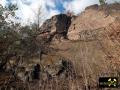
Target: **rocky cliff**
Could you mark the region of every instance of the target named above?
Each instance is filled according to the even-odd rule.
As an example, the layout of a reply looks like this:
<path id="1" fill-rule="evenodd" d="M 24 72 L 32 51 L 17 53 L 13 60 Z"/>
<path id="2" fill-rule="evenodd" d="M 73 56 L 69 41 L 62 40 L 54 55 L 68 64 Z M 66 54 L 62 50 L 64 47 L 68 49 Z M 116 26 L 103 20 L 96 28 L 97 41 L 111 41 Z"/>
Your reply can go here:
<path id="1" fill-rule="evenodd" d="M 87 7 L 84 12 L 83 12 L 78 16 L 76 20 L 73 21 L 68 31 L 68 35 L 67 33 L 69 39 L 72 40 L 81 40 L 94 39 L 94 35 L 96 35 L 97 34 L 98 36 L 98 32 L 101 31 L 99 30 L 103 28 L 104 29 L 103 31 L 107 32 L 107 31 L 112 33 L 113 27 L 116 30 L 118 30 L 120 25 L 119 26 L 120 22 L 119 24 L 120 19 L 119 21 L 120 15 L 120 9 L 119 11 L 120 5 L 118 4 L 112 4 L 114 5 L 101 6 L 95 5 Z M 81 36 L 84 35 L 84 37 Z"/>
<path id="2" fill-rule="evenodd" d="M 69 26 L 70 28 L 71 21 L 71 17 L 67 15 L 63 14 L 58 15 L 52 17 L 52 18 L 45 21 L 41 27 L 40 30 L 41 31 L 44 33 L 42 34 L 47 33 L 51 36 L 50 39 L 54 38 L 54 37 L 58 38 L 62 37 L 66 38 L 66 37 L 68 30 Z"/>
<path id="3" fill-rule="evenodd" d="M 72 62 L 74 68 L 75 74 L 76 75 L 74 80 L 70 82 L 68 90 L 98 90 L 97 84 L 98 82 L 99 77 L 104 76 L 119 76 L 120 74 L 120 66 L 119 68 L 120 62 L 120 14 L 120 4 L 116 3 L 116 4 L 97 6 L 99 5 L 93 5 L 86 8 L 85 11 L 80 14 L 81 15 L 71 17 L 67 23 L 66 23 L 62 21 L 67 19 L 64 16 L 60 22 L 58 21 L 60 20 L 57 21 L 58 25 L 54 24 L 56 23 L 51 23 L 53 24 L 52 26 L 54 29 L 51 28 L 50 31 L 56 32 L 60 30 L 60 32 L 64 32 L 64 30 L 67 34 L 66 35 L 67 39 L 57 43 L 51 42 L 51 47 L 58 49 L 58 50 L 55 55 L 59 55 L 63 57 L 68 58 L 69 61 Z M 53 18 L 57 18 L 56 17 L 55 15 L 50 21 L 54 22 Z M 57 15 L 57 17 L 61 16 L 62 15 Z M 68 27 L 67 29 L 64 27 Z M 44 28 L 44 23 L 43 26 Z"/>
<path id="4" fill-rule="evenodd" d="M 99 5 L 93 5 L 86 8 L 84 12 L 77 16 L 69 15 L 62 14 L 54 16 L 50 19 L 46 20 L 41 27 L 40 30 L 41 33 L 36 37 L 36 41 L 44 40 L 43 39 L 50 43 L 49 48 L 51 48 L 50 52 L 45 53 L 47 54 L 42 55 L 41 62 L 39 57 L 35 57 L 35 56 L 28 61 L 26 62 L 23 61 L 24 63 L 23 67 L 19 67 L 20 69 L 18 73 L 18 77 L 26 81 L 26 76 L 29 83 L 29 90 L 83 90 L 99 90 L 98 83 L 99 76 L 100 77 L 104 76 L 111 77 L 120 77 L 120 23 L 120 4 L 116 3 L 116 4 L 97 6 Z M 40 75 L 39 82 L 37 82 L 33 80 L 32 81 L 30 77 L 32 69 L 36 74 L 36 70 Z M 4 83 L 5 79 L 0 78 Z M 8 79 L 9 81 L 9 77 L 4 77 Z M 33 66 L 34 68 L 35 70 L 33 70 Z M 27 73 L 26 71 L 27 68 Z"/>

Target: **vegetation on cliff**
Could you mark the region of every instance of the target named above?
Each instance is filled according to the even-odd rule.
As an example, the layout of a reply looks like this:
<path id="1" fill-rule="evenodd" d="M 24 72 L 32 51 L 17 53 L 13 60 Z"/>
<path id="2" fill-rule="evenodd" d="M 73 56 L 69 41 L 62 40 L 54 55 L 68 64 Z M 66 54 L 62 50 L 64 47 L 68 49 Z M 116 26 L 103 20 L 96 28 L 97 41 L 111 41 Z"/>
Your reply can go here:
<path id="1" fill-rule="evenodd" d="M 119 13 L 120 4 L 118 3 L 108 5 L 104 4 L 104 0 L 100 0 L 102 5 L 98 6 L 99 5 L 93 5 L 88 7 L 78 16 L 71 15 L 67 14 L 62 14 L 53 16 L 52 18 L 45 21 L 41 27 L 38 19 L 37 24 L 33 24 L 30 26 L 22 26 L 11 21 L 7 23 L 6 19 L 9 15 L 13 15 L 14 18 L 14 11 L 18 8 L 15 6 L 10 6 L 6 8 L 0 7 L 0 89 L 7 90 L 11 89 L 16 90 L 16 89 L 23 90 L 82 90 L 98 90 L 98 81 L 99 77 L 104 76 L 116 76 L 120 77 L 120 66 L 119 68 L 120 62 L 120 11 Z"/>

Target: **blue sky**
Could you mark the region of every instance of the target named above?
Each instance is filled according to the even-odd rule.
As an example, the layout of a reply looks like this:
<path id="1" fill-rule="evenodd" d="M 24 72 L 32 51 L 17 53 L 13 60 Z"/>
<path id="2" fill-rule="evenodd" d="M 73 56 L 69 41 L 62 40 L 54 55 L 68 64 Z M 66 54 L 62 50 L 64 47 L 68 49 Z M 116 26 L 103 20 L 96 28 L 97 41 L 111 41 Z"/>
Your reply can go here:
<path id="1" fill-rule="evenodd" d="M 70 11 L 74 13 L 74 14 L 78 14 L 84 10 L 85 8 L 85 7 L 95 4 L 99 4 L 99 0 L 0 0 L 0 3 L 2 3 L 2 5 L 6 5 L 10 3 L 14 3 L 18 5 L 19 9 L 16 12 L 16 16 L 20 18 L 22 23 L 24 23 L 33 22 L 35 19 L 38 9 L 39 8 L 41 7 L 41 17 L 43 17 L 41 21 L 43 22 L 46 19 L 52 17 L 52 16 L 57 14 L 67 12 L 65 11 Z M 107 3 L 112 3 L 116 1 L 119 1 L 120 3 L 120 0 L 107 0 Z"/>

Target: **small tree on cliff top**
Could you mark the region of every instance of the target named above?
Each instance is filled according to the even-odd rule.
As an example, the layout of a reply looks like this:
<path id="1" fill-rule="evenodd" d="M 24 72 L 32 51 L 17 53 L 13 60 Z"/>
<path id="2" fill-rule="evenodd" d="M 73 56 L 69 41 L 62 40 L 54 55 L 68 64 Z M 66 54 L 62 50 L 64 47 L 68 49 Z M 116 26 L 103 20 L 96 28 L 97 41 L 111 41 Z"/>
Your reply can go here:
<path id="1" fill-rule="evenodd" d="M 104 5 L 106 2 L 106 0 L 99 0 L 100 4 L 100 5 Z"/>

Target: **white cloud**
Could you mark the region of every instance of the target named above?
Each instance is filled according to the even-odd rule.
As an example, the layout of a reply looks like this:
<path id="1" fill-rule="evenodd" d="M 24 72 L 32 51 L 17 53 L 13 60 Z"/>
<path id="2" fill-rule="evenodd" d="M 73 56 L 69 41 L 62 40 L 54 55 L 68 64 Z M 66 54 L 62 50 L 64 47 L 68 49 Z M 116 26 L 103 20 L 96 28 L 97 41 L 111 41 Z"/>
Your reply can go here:
<path id="1" fill-rule="evenodd" d="M 54 0 L 46 0 L 46 5 L 50 6 L 51 8 L 55 8 L 55 4 Z"/>
<path id="2" fill-rule="evenodd" d="M 120 0 L 106 0 L 108 4 L 109 3 L 120 2 Z"/>
<path id="3" fill-rule="evenodd" d="M 50 15 L 46 18 L 50 18 L 55 15 L 61 13 L 59 11 L 55 10 L 50 10 L 50 13 L 47 13 Z"/>
<path id="4" fill-rule="evenodd" d="M 70 0 L 11 0 L 12 2 L 14 1 L 15 4 L 17 2 L 19 8 L 20 9 L 16 11 L 16 15 L 21 18 L 22 18 L 21 21 L 23 23 L 25 23 L 34 22 L 35 18 L 36 18 L 35 13 L 37 13 L 39 7 L 41 7 L 41 11 L 42 13 L 41 17 L 43 17 L 42 19 L 42 23 L 45 19 L 47 19 L 53 16 L 54 15 L 58 14 L 60 13 L 58 9 L 57 7 L 56 9 L 56 4 L 60 3 L 60 4 L 62 3 L 65 9 L 75 13 L 76 14 L 78 14 L 86 8 L 87 6 L 95 4 L 99 4 L 99 0 L 73 0 L 70 2 L 69 2 Z M 120 0 L 107 0 L 107 2 L 112 3 L 116 1 L 119 1 L 120 3 Z M 0 4 L 1 2 L 4 6 L 6 2 L 6 1 L 7 0 L 0 0 Z M 49 10 L 46 8 L 46 4 L 48 6 Z"/>
<path id="5" fill-rule="evenodd" d="M 64 6 L 66 9 L 67 10 L 68 10 L 75 13 L 76 14 L 80 13 L 82 11 L 88 6 L 95 4 L 99 4 L 99 0 L 75 0 L 69 3 L 65 2 L 64 5 Z"/>
<path id="6" fill-rule="evenodd" d="M 1 3 L 4 7 L 6 2 L 5 0 L 4 0 L 0 0 L 0 5 Z"/>
<path id="7" fill-rule="evenodd" d="M 34 21 L 36 18 L 37 13 L 39 8 L 41 8 L 41 18 L 42 16 L 41 20 L 42 18 L 41 22 L 41 24 L 44 20 L 49 18 L 53 16 L 54 15 L 58 14 L 60 12 L 58 10 L 50 9 L 49 12 L 46 8 L 46 4 L 47 5 L 52 8 L 55 8 L 55 4 L 54 0 L 43 0 L 45 1 L 41 0 L 34 0 L 34 2 L 33 2 L 29 5 L 24 4 L 20 1 L 22 0 L 18 0 L 17 2 L 18 4 L 19 10 L 16 11 L 16 15 L 21 18 L 22 18 L 21 22 L 24 24 L 32 22 L 34 22 Z"/>

